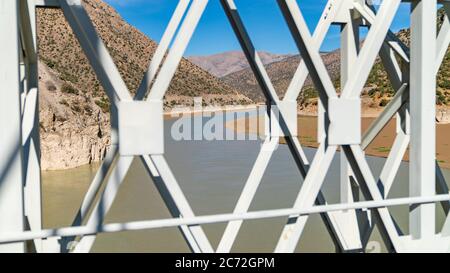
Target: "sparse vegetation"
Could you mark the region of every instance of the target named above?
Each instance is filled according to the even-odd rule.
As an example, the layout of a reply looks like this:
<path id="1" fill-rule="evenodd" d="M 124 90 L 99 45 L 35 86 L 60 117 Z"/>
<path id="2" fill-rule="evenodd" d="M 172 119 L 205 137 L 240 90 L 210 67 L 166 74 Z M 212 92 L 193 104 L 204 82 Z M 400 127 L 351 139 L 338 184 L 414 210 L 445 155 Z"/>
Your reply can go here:
<path id="1" fill-rule="evenodd" d="M 103 97 L 103 98 L 99 99 L 101 100 L 97 100 L 96 99 L 95 104 L 101 108 L 104 113 L 108 113 L 110 109 L 110 104 L 108 99 Z"/>
<path id="2" fill-rule="evenodd" d="M 79 94 L 78 90 L 73 87 L 72 85 L 65 83 L 64 83 L 61 88 L 61 92 L 68 94 L 78 95 Z"/>
<path id="3" fill-rule="evenodd" d="M 95 103 L 105 112 L 109 111 L 109 103 L 103 99 L 105 93 L 72 31 L 65 20 L 60 10 L 54 9 L 38 9 L 38 38 L 40 59 L 65 83 L 61 91 L 67 94 L 83 94 L 92 98 Z M 85 6 L 100 36 L 105 43 L 128 89 L 133 94 L 140 85 L 143 75 L 153 54 L 156 50 L 157 44 L 142 33 L 129 25 L 112 9 L 104 3 L 94 0 L 85 0 Z M 227 103 L 234 101 L 245 104 L 253 102 L 240 95 L 236 96 L 239 92 L 187 60 L 183 59 L 169 88 L 167 96 L 185 96 L 189 97 L 213 95 L 219 95 L 228 98 L 223 101 Z M 170 103 L 165 106 L 170 107 Z"/>

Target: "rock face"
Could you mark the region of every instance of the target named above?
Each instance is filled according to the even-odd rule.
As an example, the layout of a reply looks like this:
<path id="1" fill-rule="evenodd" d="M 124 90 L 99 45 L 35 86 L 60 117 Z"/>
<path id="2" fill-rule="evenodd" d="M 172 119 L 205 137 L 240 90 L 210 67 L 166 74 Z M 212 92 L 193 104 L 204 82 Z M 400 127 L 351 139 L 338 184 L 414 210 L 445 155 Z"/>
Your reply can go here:
<path id="1" fill-rule="evenodd" d="M 38 27 L 40 106 L 40 127 L 43 170 L 51 170 L 71 168 L 102 160 L 110 144 L 109 101 L 72 31 L 59 9 L 39 9 L 38 14 Z M 100 0 L 84 0 L 83 3 L 99 34 L 107 47 L 127 86 L 132 93 L 137 89 L 154 52 L 158 45 L 142 33 L 125 22 L 114 9 Z M 253 102 L 225 83 L 183 58 L 165 98 L 165 110 L 180 105 L 189 106 L 193 104 L 193 97 L 202 96 L 206 104 L 249 104 Z"/>
<path id="2" fill-rule="evenodd" d="M 39 83 L 40 91 L 40 124 L 41 146 L 42 153 L 41 158 L 42 170 L 51 170 L 72 168 L 97 161 L 103 160 L 110 143 L 110 132 L 109 117 L 108 113 L 104 113 L 100 107 L 88 96 L 82 96 L 74 94 L 67 94 L 63 92 L 66 83 L 58 78 L 58 76 L 44 64 L 40 62 L 39 65 L 40 79 Z"/>

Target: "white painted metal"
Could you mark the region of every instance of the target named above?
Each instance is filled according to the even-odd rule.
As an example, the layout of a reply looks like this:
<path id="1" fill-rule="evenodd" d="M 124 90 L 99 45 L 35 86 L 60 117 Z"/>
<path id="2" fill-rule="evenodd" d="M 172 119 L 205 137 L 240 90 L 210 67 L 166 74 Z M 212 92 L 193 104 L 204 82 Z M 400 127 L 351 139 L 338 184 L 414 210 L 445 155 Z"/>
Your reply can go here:
<path id="1" fill-rule="evenodd" d="M 290 137 L 297 134 L 292 132 L 293 126 L 289 126 L 289 121 L 288 120 L 291 115 L 285 111 L 284 106 L 279 106 L 290 98 L 286 98 L 282 101 L 280 101 L 257 52 L 256 52 L 254 47 L 241 20 L 234 1 L 228 0 L 227 1 L 223 0 L 222 4 L 224 8 L 243 49 L 249 63 L 258 82 L 262 88 L 263 92 L 266 97 L 267 103 L 270 106 L 268 111 L 271 113 L 270 107 L 277 107 L 279 111 L 279 115 L 270 116 L 272 118 L 276 118 L 284 135 L 291 152 L 303 177 L 305 177 L 308 169 L 308 164 L 306 158 L 297 137 Z M 322 217 L 325 222 L 328 229 L 331 234 L 336 237 L 334 241 L 343 245 L 341 235 L 343 232 L 341 231 L 338 223 L 334 217 L 328 214 L 321 214 Z M 322 193 L 318 193 L 316 203 L 320 205 L 325 203 Z M 273 136 L 278 138 L 278 133 Z M 234 228 L 239 229 L 238 224 Z M 297 80 L 294 75 L 293 81 Z M 267 124 L 271 124 L 274 122 L 270 122 Z M 278 126 L 276 126 L 275 130 L 277 130 Z M 233 232 L 236 234 L 237 230 Z"/>
<path id="2" fill-rule="evenodd" d="M 382 202 L 374 201 L 355 202 L 351 204 L 340 204 L 317 206 L 308 208 L 298 209 L 293 208 L 250 212 L 239 214 L 221 214 L 202 216 L 198 216 L 194 218 L 175 218 L 133 222 L 106 224 L 100 227 L 90 227 L 86 226 L 76 227 L 68 227 L 56 229 L 51 229 L 35 232 L 31 231 L 16 233 L 10 233 L 4 237 L 0 237 L 0 244 L 5 243 L 11 243 L 42 238 L 67 237 L 82 235 L 92 235 L 100 232 L 111 233 L 125 231 L 131 231 L 182 226 L 188 226 L 209 224 L 243 220 L 249 220 L 273 218 L 282 217 L 292 215 L 306 215 L 337 211 L 363 209 L 374 209 L 413 204 L 420 204 L 450 200 L 450 193 L 443 195 L 437 195 L 430 197 L 415 197 L 391 199 L 383 200 Z"/>
<path id="3" fill-rule="evenodd" d="M 119 148 L 119 155 L 124 156 L 155 155 L 164 154 L 164 127 L 163 104 L 162 100 L 155 101 L 152 100 L 148 101 L 125 101 L 119 102 L 117 106 L 118 110 L 119 138 L 120 143 Z"/>
<path id="4" fill-rule="evenodd" d="M 24 185 L 23 164 L 23 150 L 22 145 L 20 88 L 18 84 L 20 80 L 20 65 L 19 56 L 20 52 L 19 11 L 19 3 L 15 0 L 6 0 L 0 2 L 0 37 L 4 37 L 1 44 L 0 57 L 1 62 L 0 69 L 0 93 L 1 97 L 0 102 L 0 124 L 1 128 L 0 133 L 0 217 L 0 233 L 4 233 L 25 230 L 23 186 Z M 0 252 L 25 252 L 25 244 L 22 242 L 8 245 L 0 245 Z"/>
<path id="5" fill-rule="evenodd" d="M 36 14 L 34 3 L 31 1 L 20 0 L 19 2 L 21 43 L 23 49 L 21 69 L 21 79 L 23 80 L 22 93 L 22 135 L 24 174 L 25 181 L 24 190 L 25 229 L 38 230 L 42 229 L 41 205 L 40 148 L 39 125 L 39 111 L 37 57 Z M 34 241 L 34 249 L 37 251 L 42 251 L 42 243 L 39 238 Z"/>
<path id="6" fill-rule="evenodd" d="M 439 33 L 437 41 L 436 62 L 436 74 L 437 74 L 448 49 L 450 42 L 450 18 L 449 20 L 450 12 L 450 3 L 443 3 L 443 7 L 445 12 L 445 16 L 444 21 L 440 30 Z"/>
<path id="7" fill-rule="evenodd" d="M 275 137 L 283 137 L 287 136 L 292 137 L 298 137 L 298 127 L 297 123 L 298 121 L 297 116 L 298 118 L 297 109 L 297 101 L 295 100 L 288 101 L 284 99 L 278 102 L 277 106 L 271 106 L 271 116 L 269 117 L 270 121 L 270 136 Z M 286 134 L 281 127 L 279 122 L 280 118 L 280 113 L 283 112 L 285 116 L 284 115 L 284 120 L 286 125 L 289 129 L 289 135 Z M 281 107 L 282 109 L 277 108 Z"/>
<path id="8" fill-rule="evenodd" d="M 401 0 L 382 1 L 377 15 L 367 36 L 363 47 L 361 48 L 359 56 L 354 69 L 355 73 L 342 90 L 342 96 L 346 97 L 349 96 L 356 96 L 360 94 L 369 75 L 372 65 L 373 65 L 391 25 L 400 4 Z"/>
<path id="9" fill-rule="evenodd" d="M 324 9 L 324 11 L 316 28 L 312 38 L 316 48 L 320 48 L 331 25 L 334 21 L 336 14 L 340 11 L 343 1 L 337 0 L 332 0 L 327 2 L 327 4 Z M 294 75 L 293 79 L 286 92 L 285 99 L 297 99 L 306 80 L 309 72 L 303 59 Z"/>
<path id="10" fill-rule="evenodd" d="M 321 144 L 315 157 L 312 162 L 311 167 L 303 183 L 299 194 L 294 204 L 294 208 L 300 209 L 312 206 L 319 193 L 321 187 L 324 179 L 327 173 L 327 171 L 336 152 L 337 146 L 330 146 L 326 148 L 324 144 Z M 293 252 L 297 245 L 307 220 L 308 216 L 291 215 L 286 225 L 283 230 L 278 242 L 275 252 Z M 321 152 L 321 149 L 325 149 L 324 153 Z"/>
<path id="11" fill-rule="evenodd" d="M 361 100 L 358 98 L 353 98 L 349 99 L 345 98 L 332 98 L 329 100 L 328 111 L 330 123 L 327 134 L 328 140 L 328 144 L 330 145 L 361 144 Z"/>
<path id="12" fill-rule="evenodd" d="M 295 0 L 277 0 L 303 58 L 291 82 L 283 100 L 279 98 L 242 22 L 233 0 L 220 0 L 267 101 L 269 114 L 275 109 L 281 113 L 270 115 L 270 134 L 261 150 L 233 213 L 196 217 L 163 155 L 162 100 L 207 4 L 207 0 L 180 0 L 138 90 L 137 95 L 132 97 L 105 46 L 99 37 L 80 0 L 2 0 L 0 4 L 0 36 L 10 38 L 2 45 L 0 69 L 0 111 L 7 111 L 0 118 L 0 138 L 0 251 L 25 251 L 24 240 L 34 240 L 36 251 L 89 252 L 98 233 L 170 227 L 178 227 L 193 252 L 214 252 L 201 224 L 229 222 L 216 251 L 230 252 L 244 220 L 289 216 L 276 248 L 276 252 L 293 252 L 296 248 L 309 215 L 320 213 L 339 251 L 363 251 L 376 223 L 389 250 L 398 252 L 437 251 L 450 251 L 450 215 L 440 233 L 435 233 L 434 203 L 441 202 L 445 212 L 449 214 L 450 202 L 448 187 L 435 159 L 434 89 L 436 75 L 450 42 L 450 24 L 447 17 L 438 35 L 435 26 L 437 1 L 414 0 L 411 23 L 412 33 L 411 50 L 388 30 L 401 0 L 383 1 L 378 11 L 363 0 L 329 0 L 312 37 Z M 112 146 L 85 196 L 71 227 L 43 231 L 41 221 L 38 99 L 35 6 L 52 8 L 60 7 L 78 39 L 96 74 L 111 100 Z M 158 220 L 104 225 L 103 221 L 133 160 L 133 155 L 139 155 L 174 219 Z M 284 136 L 300 172 L 299 181 L 304 180 L 293 209 L 247 212 L 281 135 Z M 385 110 L 361 138 L 359 97 L 377 55 L 380 56 L 396 94 Z M 320 95 L 318 139 L 320 146 L 310 167 L 297 136 L 296 100 L 309 74 Z M 319 53 L 320 47 L 332 23 L 342 26 L 341 68 L 343 92 L 338 96 Z M 397 115 L 397 134 L 393 147 L 378 179 L 374 178 L 364 156 L 364 151 L 394 115 Z M 320 189 L 337 149 L 341 145 L 341 204 L 329 205 Z M 411 138 L 411 197 L 386 200 Z M 403 235 L 388 211 L 387 206 L 412 205 L 409 235 Z M 360 25 L 369 26 L 369 33 L 359 53 L 358 30 Z M 367 201 L 360 202 L 353 200 L 360 189 Z M 371 209 L 375 222 L 365 213 L 360 209 Z M 135 134 L 150 141 L 132 140 Z M 135 105 L 142 105 L 140 114 L 133 110 Z M 449 3 L 440 1 L 449 13 Z M 124 109 L 123 105 L 130 105 L 131 109 Z M 148 120 L 139 120 L 144 115 Z"/>
<path id="13" fill-rule="evenodd" d="M 174 41 L 170 51 L 160 71 L 160 75 L 156 80 L 150 91 L 149 99 L 162 100 L 165 93 L 169 86 L 171 81 L 182 58 L 190 40 L 203 13 L 209 0 L 194 0 L 189 9 L 177 35 Z"/>
<path id="14" fill-rule="evenodd" d="M 401 108 L 405 104 L 409 98 L 409 93 L 407 90 L 407 86 L 405 83 L 396 93 L 395 95 L 385 108 L 383 112 L 379 116 L 370 126 L 366 131 L 362 139 L 362 146 L 365 150 L 373 141 L 376 137 Z"/>
<path id="15" fill-rule="evenodd" d="M 180 0 L 166 29 L 161 39 L 149 65 L 149 67 L 136 93 L 135 100 L 142 100 L 145 96 L 158 71 L 172 41 L 179 27 L 183 17 L 186 12 L 191 1 L 189 0 Z"/>
<path id="16" fill-rule="evenodd" d="M 273 137 L 275 138 L 267 138 L 261 149 L 247 181 L 236 206 L 233 213 L 235 214 L 247 212 L 249 209 L 252 201 L 261 182 L 265 171 L 276 148 L 279 143 L 279 138 Z M 217 252 L 221 253 L 226 252 L 230 252 L 233 244 L 237 236 L 243 221 L 235 221 L 229 222 L 227 226 L 217 249 Z"/>
<path id="17" fill-rule="evenodd" d="M 436 84 L 436 75 L 435 71 L 436 63 L 436 51 L 431 49 L 436 48 L 436 38 L 437 34 L 436 25 L 437 16 L 436 10 L 437 4 L 436 0 L 430 0 L 426 1 L 413 1 L 411 9 L 411 43 L 410 110 L 412 123 L 411 124 L 410 163 L 410 196 L 421 196 L 432 195 L 436 193 L 435 173 L 436 145 L 436 126 L 435 122 L 436 112 L 436 100 L 435 96 Z M 410 232 L 413 239 L 417 239 L 426 238 L 435 234 L 435 204 L 425 204 L 411 207 L 410 220 Z"/>
<path id="18" fill-rule="evenodd" d="M 344 86 L 353 73 L 353 69 L 352 64 L 357 60 L 360 46 L 360 34 L 359 34 L 361 18 L 355 10 L 353 5 L 354 1 L 351 0 L 346 3 L 346 9 L 341 10 L 340 14 L 343 20 L 341 27 L 341 73 L 340 86 Z M 345 226 L 347 246 L 344 251 L 361 251 L 363 247 L 362 241 L 360 237 L 360 228 L 358 224 L 358 212 L 350 210 L 341 212 L 341 222 Z M 359 196 L 359 187 L 354 185 L 355 181 L 349 165 L 346 158 L 345 153 L 340 153 L 340 202 L 345 203 L 350 203 L 354 201 L 354 196 Z M 346 123 L 351 125 L 352 132 L 347 132 L 350 137 L 345 136 L 340 140 L 347 139 L 351 139 L 358 144 L 361 142 L 361 103 L 359 99 L 354 100 L 348 100 L 355 109 L 357 113 L 353 113 L 350 118 Z M 329 109 L 328 114 L 330 118 L 330 124 L 327 130 L 330 132 L 328 142 L 333 143 L 339 142 L 331 140 L 337 135 L 347 131 L 343 127 L 337 130 L 339 131 L 332 134 L 333 126 L 336 131 L 336 123 L 332 121 L 334 115 L 331 110 L 338 105 L 333 107 L 333 100 L 339 104 L 339 100 L 331 99 L 329 105 Z M 338 120 L 342 121 L 346 119 L 345 115 L 338 114 Z M 345 113 L 351 113 L 352 109 L 341 109 Z"/>

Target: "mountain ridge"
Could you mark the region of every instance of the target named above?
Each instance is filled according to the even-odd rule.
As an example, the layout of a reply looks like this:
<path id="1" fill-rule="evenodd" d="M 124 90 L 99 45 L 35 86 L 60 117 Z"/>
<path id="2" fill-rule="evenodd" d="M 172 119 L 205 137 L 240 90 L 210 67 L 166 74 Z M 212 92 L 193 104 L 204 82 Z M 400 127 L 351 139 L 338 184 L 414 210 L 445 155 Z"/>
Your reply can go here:
<path id="1" fill-rule="evenodd" d="M 200 56 L 189 56 L 187 59 L 202 68 L 214 75 L 220 78 L 249 67 L 249 65 L 242 51 L 238 51 L 228 51 L 214 54 L 210 55 Z M 265 51 L 260 51 L 262 52 L 258 52 L 260 57 L 262 61 L 265 65 L 285 59 L 293 55 L 291 54 L 278 54 Z"/>

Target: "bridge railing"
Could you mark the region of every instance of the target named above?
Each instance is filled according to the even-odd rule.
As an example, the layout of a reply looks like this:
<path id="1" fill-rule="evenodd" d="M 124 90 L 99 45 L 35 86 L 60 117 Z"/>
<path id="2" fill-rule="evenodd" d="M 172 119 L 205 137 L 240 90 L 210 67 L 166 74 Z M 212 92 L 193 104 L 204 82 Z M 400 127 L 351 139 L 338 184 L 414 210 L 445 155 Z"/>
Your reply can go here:
<path id="1" fill-rule="evenodd" d="M 450 15 L 450 1 L 417 0 L 411 1 L 411 44 L 407 46 L 389 30 L 402 0 L 383 0 L 375 8 L 369 0 L 329 0 L 314 32 L 311 34 L 296 0 L 277 0 L 302 59 L 283 99 L 279 98 L 247 31 L 233 0 L 221 0 L 222 6 L 267 101 L 267 117 L 276 125 L 263 145 L 233 213 L 207 216 L 196 216 L 164 156 L 163 99 L 207 4 L 207 0 L 180 0 L 134 98 L 129 91 L 103 42 L 98 35 L 80 0 L 1 0 L 0 5 L 0 35 L 4 42 L 0 46 L 0 251 L 17 252 L 28 251 L 25 241 L 32 241 L 37 252 L 89 252 L 98 233 L 173 227 L 178 227 L 193 252 L 230 252 L 244 220 L 280 217 L 289 217 L 274 251 L 279 252 L 294 252 L 310 215 L 320 213 L 339 251 L 364 251 L 374 227 L 378 227 L 389 250 L 399 252 L 422 251 L 450 251 L 450 216 L 446 221 L 441 232 L 436 234 L 435 203 L 440 203 L 448 216 L 450 197 L 448 187 L 436 161 L 435 104 L 436 76 L 450 42 L 450 23 L 447 15 L 439 31 L 436 25 L 438 3 Z M 54 229 L 42 229 L 39 134 L 36 7 L 61 9 L 111 102 L 111 148 L 96 174 L 71 226 Z M 140 158 L 174 218 L 157 220 L 110 224 L 103 222 L 135 157 Z M 284 137 L 304 181 L 292 208 L 249 212 L 249 208 L 280 137 Z M 361 93 L 378 56 L 381 61 L 397 94 L 365 133 L 361 135 Z M 296 101 L 309 75 L 319 93 L 318 141 L 320 145 L 311 163 L 307 159 L 297 136 Z M 374 176 L 363 152 L 395 115 L 397 122 L 397 136 L 379 178 Z M 331 25 L 341 26 L 341 92 L 337 92 L 322 59 L 319 50 Z M 323 180 L 339 147 L 341 149 L 340 204 L 329 205 L 321 191 Z M 404 155 L 409 147 L 410 157 L 409 178 L 410 198 L 387 199 Z M 401 232 L 387 207 L 410 204 L 410 235 Z M 213 248 L 201 226 L 220 222 L 228 223 L 217 249 Z M 362 26 L 369 29 L 364 44 L 360 44 L 359 30 Z M 360 192 L 367 201 L 355 202 L 353 195 Z"/>

